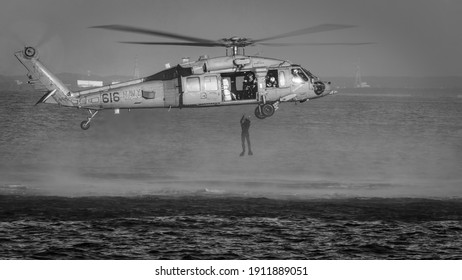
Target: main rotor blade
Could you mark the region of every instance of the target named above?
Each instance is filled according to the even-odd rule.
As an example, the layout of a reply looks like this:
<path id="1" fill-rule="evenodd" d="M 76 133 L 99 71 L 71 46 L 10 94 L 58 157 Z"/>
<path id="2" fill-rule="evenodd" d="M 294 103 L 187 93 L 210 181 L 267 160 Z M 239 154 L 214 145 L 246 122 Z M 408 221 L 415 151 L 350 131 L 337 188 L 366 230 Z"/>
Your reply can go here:
<path id="1" fill-rule="evenodd" d="M 222 43 L 217 42 L 211 43 L 205 43 L 185 42 L 147 42 L 129 41 L 119 41 L 119 43 L 130 44 L 150 45 L 165 45 L 184 46 L 189 46 L 208 47 L 223 47 L 226 46 Z"/>
<path id="2" fill-rule="evenodd" d="M 258 43 L 259 45 L 270 46 L 278 47 L 285 46 L 323 46 L 338 45 L 353 46 L 358 45 L 362 45 L 377 44 L 373 42 L 363 42 L 361 43 Z"/>
<path id="3" fill-rule="evenodd" d="M 194 37 L 162 31 L 148 29 L 129 26 L 121 25 L 103 25 L 99 26 L 93 26 L 89 28 L 105 29 L 110 30 L 126 32 L 142 34 L 147 35 L 164 37 L 183 40 L 191 42 L 200 43 L 216 43 L 216 41 Z"/>
<path id="4" fill-rule="evenodd" d="M 256 43 L 270 40 L 283 38 L 300 35 L 317 33 L 322 32 L 334 30 L 350 28 L 355 27 L 354 25 L 350 25 L 330 24 L 321 24 L 323 25 L 318 25 L 307 28 L 302 29 L 274 36 L 256 40 L 253 40 L 254 43 Z"/>

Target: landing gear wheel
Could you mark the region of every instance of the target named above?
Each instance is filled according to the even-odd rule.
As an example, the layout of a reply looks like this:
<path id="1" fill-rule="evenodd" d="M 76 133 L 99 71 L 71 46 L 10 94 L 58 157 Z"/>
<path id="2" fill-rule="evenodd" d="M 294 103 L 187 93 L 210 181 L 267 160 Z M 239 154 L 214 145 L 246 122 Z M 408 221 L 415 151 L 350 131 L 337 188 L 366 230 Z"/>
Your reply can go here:
<path id="1" fill-rule="evenodd" d="M 87 121 L 82 121 L 80 125 L 83 130 L 86 130 L 90 128 L 90 123 Z"/>
<path id="2" fill-rule="evenodd" d="M 96 115 L 99 111 L 98 110 L 88 109 L 89 114 L 90 112 L 90 116 L 86 121 L 82 121 L 80 125 L 83 130 L 86 130 L 90 128 L 90 123 L 91 121 Z"/>
<path id="3" fill-rule="evenodd" d="M 261 108 L 262 113 L 265 117 L 269 117 L 273 115 L 275 111 L 275 109 L 272 104 L 264 104 Z"/>
<path id="4" fill-rule="evenodd" d="M 259 119 L 263 119 L 267 117 L 261 113 L 260 110 L 260 106 L 257 106 L 255 110 L 255 116 Z"/>

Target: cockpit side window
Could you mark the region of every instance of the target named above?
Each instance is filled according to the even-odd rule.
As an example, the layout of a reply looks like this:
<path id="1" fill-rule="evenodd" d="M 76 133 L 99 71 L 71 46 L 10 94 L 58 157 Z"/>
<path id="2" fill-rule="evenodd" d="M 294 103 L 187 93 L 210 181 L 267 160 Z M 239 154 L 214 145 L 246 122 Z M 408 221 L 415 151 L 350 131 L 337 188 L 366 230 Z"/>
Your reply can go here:
<path id="1" fill-rule="evenodd" d="M 291 71 L 293 78 L 292 76 L 292 81 L 295 83 L 303 83 L 303 81 L 307 82 L 309 80 L 305 73 L 299 68 L 293 68 Z"/>

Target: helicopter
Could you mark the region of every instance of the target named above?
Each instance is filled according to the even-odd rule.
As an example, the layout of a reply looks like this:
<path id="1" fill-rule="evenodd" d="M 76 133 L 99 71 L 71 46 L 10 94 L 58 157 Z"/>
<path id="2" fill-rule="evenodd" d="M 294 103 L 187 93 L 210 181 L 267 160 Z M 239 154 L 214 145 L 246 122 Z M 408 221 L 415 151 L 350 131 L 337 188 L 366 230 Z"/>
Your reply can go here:
<path id="1" fill-rule="evenodd" d="M 122 25 L 106 25 L 89 27 L 99 29 L 126 32 L 163 37 L 184 41 L 156 42 L 120 42 L 129 44 L 209 47 L 223 47 L 227 50 L 225 56 L 210 58 L 205 55 L 194 61 L 184 60 L 179 64 L 152 75 L 115 84 L 77 91 L 72 91 L 40 62 L 37 48 L 28 46 L 14 55 L 28 71 L 29 84 L 33 84 L 36 89 L 45 93 L 35 104 L 46 103 L 88 110 L 90 116 L 79 124 L 83 130 L 89 129 L 91 121 L 100 110 L 111 109 L 118 115 L 121 109 L 160 108 L 195 108 L 255 104 L 255 117 L 262 119 L 271 117 L 282 102 L 304 102 L 336 93 L 331 82 L 323 81 L 306 69 L 287 60 L 245 55 L 245 47 L 257 45 L 272 46 L 287 46 L 291 43 L 267 43 L 266 41 L 307 34 L 355 27 L 351 25 L 323 24 L 257 40 L 240 37 L 233 37 L 216 40 L 210 40 L 168 32 Z M 318 44 L 303 43 L 298 45 L 361 45 L 370 43 L 332 43 Z"/>

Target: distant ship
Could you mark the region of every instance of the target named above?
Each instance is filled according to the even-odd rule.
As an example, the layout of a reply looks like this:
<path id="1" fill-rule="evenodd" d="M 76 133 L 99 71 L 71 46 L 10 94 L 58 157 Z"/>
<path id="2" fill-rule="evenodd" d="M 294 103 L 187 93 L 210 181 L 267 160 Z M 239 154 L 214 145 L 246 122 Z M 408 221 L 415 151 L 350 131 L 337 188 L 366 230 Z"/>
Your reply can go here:
<path id="1" fill-rule="evenodd" d="M 371 86 L 366 83 L 368 82 L 363 82 L 361 78 L 361 74 L 360 67 L 358 64 L 356 72 L 355 84 L 355 88 L 368 88 Z"/>

